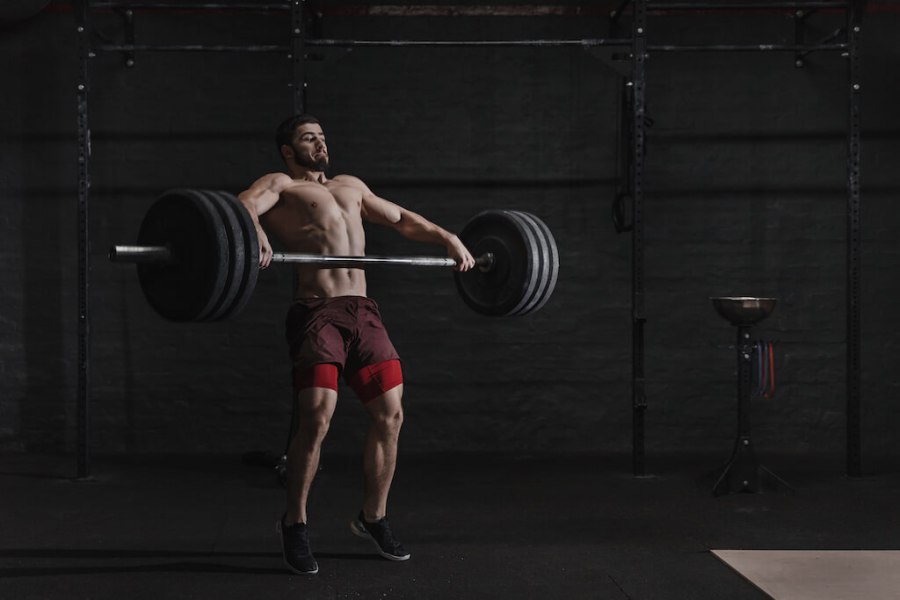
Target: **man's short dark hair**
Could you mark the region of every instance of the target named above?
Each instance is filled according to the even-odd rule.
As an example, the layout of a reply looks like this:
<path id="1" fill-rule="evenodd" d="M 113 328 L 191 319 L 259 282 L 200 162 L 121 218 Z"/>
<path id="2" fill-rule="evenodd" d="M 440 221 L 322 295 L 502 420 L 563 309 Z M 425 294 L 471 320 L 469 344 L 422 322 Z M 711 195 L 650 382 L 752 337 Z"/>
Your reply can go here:
<path id="1" fill-rule="evenodd" d="M 296 114 L 283 121 L 279 126 L 276 133 L 276 142 L 279 152 L 282 145 L 291 145 L 296 129 L 301 125 L 310 123 L 319 124 L 319 120 L 314 116 L 307 114 Z"/>

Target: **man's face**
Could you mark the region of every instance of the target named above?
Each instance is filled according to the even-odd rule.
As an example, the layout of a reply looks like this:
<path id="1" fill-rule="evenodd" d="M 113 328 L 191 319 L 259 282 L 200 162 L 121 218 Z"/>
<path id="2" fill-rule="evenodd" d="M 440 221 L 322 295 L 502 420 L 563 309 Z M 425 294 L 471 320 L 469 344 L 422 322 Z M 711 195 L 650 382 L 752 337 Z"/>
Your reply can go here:
<path id="1" fill-rule="evenodd" d="M 320 125 L 315 123 L 307 123 L 298 126 L 291 144 L 293 155 L 292 159 L 295 164 L 314 171 L 325 171 L 330 163 L 324 134 Z"/>

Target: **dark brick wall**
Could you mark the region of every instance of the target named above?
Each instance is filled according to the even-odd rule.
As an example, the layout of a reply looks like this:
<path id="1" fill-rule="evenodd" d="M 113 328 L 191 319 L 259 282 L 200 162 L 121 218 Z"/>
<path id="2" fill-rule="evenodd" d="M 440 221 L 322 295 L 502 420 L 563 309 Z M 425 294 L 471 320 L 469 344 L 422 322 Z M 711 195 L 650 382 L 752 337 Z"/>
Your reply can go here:
<path id="1" fill-rule="evenodd" d="M 609 216 L 615 187 L 621 63 L 609 51 L 572 48 L 388 49 L 317 49 L 307 65 L 309 110 L 324 120 L 336 172 L 356 173 L 381 194 L 455 230 L 485 207 L 509 207 L 536 213 L 554 230 L 562 257 L 557 292 L 542 312 L 520 319 L 487 319 L 465 309 L 447 272 L 372 271 L 369 283 L 405 362 L 407 383 L 404 452 L 486 451 L 531 454 L 597 451 L 630 452 L 631 236 L 615 232 Z M 650 128 L 647 161 L 647 445 L 651 454 L 730 451 L 735 425 L 733 329 L 713 313 L 710 295 L 773 295 L 779 307 L 756 333 L 777 343 L 778 397 L 754 404 L 754 431 L 760 451 L 841 455 L 844 442 L 846 158 L 846 63 L 835 54 L 812 55 L 800 70 L 788 54 L 653 54 L 649 64 Z M 159 320 L 144 303 L 132 269 L 105 261 L 108 245 L 133 240 L 145 209 L 162 190 L 176 186 L 240 191 L 262 173 L 280 168 L 271 131 L 290 108 L 288 60 L 278 54 L 139 54 L 134 69 L 108 53 L 92 61 L 93 186 L 91 207 L 92 447 L 97 452 L 236 452 L 282 448 L 291 393 L 281 326 L 292 279 L 285 267 L 265 271 L 247 311 L 228 323 L 175 325 Z M 32 20 L 0 30 L 7 85 L 0 99 L 3 128 L 0 179 L 5 208 L 0 219 L 0 450 L 71 451 L 75 442 L 77 283 L 75 89 L 77 65 L 73 15 L 62 2 Z M 897 229 L 897 15 L 884 4 L 865 21 L 863 66 L 864 184 L 863 424 L 866 456 L 891 455 L 898 425 L 896 351 Z M 336 38 L 581 38 L 607 34 L 600 18 L 332 18 L 325 20 L 323 35 Z M 280 17 L 139 13 L 137 41 L 282 43 L 287 24 Z M 757 38 L 790 42 L 793 25 L 784 16 L 695 17 L 653 17 L 650 32 L 663 42 Z M 329 452 L 352 452 L 362 446 L 365 417 L 355 398 L 343 393 L 328 442 Z M 369 252 L 379 254 L 433 253 L 385 231 L 369 230 Z M 115 16 L 100 14 L 96 24 L 102 35 L 118 40 L 122 26 Z M 825 30 L 834 22 L 825 14 L 810 26 Z"/>

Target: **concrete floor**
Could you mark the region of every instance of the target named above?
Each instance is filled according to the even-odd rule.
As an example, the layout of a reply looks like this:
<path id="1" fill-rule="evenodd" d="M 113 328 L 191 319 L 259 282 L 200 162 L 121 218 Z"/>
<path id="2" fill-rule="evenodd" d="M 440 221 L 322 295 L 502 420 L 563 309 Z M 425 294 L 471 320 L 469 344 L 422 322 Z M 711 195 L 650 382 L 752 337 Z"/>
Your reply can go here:
<path id="1" fill-rule="evenodd" d="M 647 461 L 655 475 L 633 478 L 628 457 L 587 457 L 546 459 L 402 456 L 391 498 L 391 519 L 397 536 L 413 554 L 410 562 L 391 563 L 372 554 L 367 543 L 351 535 L 348 524 L 360 505 L 359 463 L 356 457 L 325 456 L 311 499 L 311 541 L 321 569 L 316 577 L 293 576 L 283 569 L 274 523 L 283 510 L 283 493 L 271 469 L 244 464 L 240 457 L 94 458 L 91 480 L 75 480 L 71 457 L 0 456 L 0 599 L 130 599 L 393 598 L 438 599 L 498 598 L 699 599 L 759 600 L 767 597 L 712 555 L 710 549 L 897 549 L 900 539 L 896 502 L 900 494 L 900 470 L 889 465 L 864 478 L 846 478 L 840 460 L 772 459 L 765 462 L 794 486 L 795 490 L 713 497 L 707 475 L 727 457 L 700 457 Z"/>

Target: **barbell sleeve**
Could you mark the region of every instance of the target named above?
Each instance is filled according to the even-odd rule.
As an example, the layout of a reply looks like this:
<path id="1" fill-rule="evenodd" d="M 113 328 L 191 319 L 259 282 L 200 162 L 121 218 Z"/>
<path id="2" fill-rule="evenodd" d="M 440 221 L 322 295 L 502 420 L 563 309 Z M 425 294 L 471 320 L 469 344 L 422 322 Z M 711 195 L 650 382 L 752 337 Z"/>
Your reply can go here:
<path id="1" fill-rule="evenodd" d="M 371 265 L 411 266 L 416 267 L 453 267 L 457 264 L 454 259 L 445 257 L 412 256 L 400 257 L 376 256 L 335 256 L 308 254 L 274 253 L 271 262 L 319 265 L 323 268 L 360 268 Z M 177 259 L 166 246 L 139 246 L 117 245 L 110 249 L 109 258 L 112 262 L 135 263 L 167 263 Z M 492 252 L 476 258 L 476 265 L 483 270 L 489 270 L 493 264 L 494 258 Z"/>
<path id="2" fill-rule="evenodd" d="M 166 246 L 114 245 L 109 252 L 109 261 L 116 262 L 143 264 L 172 262 L 173 258 L 171 250 Z"/>

